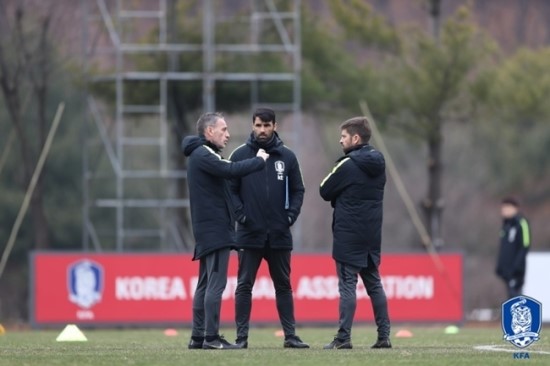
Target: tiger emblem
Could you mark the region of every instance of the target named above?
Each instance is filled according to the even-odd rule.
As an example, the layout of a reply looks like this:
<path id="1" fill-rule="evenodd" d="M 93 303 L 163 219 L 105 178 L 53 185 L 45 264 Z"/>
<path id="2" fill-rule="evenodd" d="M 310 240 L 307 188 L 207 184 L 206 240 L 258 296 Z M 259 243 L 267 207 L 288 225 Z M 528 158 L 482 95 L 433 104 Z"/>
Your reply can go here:
<path id="1" fill-rule="evenodd" d="M 504 333 L 504 340 L 508 341 L 518 348 L 524 348 L 538 340 L 542 322 L 541 317 L 541 312 L 542 304 L 536 300 L 526 296 L 519 296 L 508 300 L 502 304 L 502 325 Z"/>
<path id="2" fill-rule="evenodd" d="M 524 333 L 530 330 L 532 322 L 532 317 L 530 308 L 524 306 L 526 299 L 522 299 L 522 300 L 512 305 L 511 310 L 512 320 L 512 324 L 511 324 L 514 334 Z"/>

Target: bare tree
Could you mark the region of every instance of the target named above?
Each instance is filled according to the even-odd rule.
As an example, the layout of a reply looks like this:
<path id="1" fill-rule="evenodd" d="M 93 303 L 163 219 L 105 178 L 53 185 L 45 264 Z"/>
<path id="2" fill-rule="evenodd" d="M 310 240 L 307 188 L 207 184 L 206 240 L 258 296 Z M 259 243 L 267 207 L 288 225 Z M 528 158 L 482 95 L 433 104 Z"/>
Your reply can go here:
<path id="1" fill-rule="evenodd" d="M 444 105 L 448 98 L 447 91 L 450 86 L 448 80 L 450 78 L 445 78 L 445 81 L 441 83 L 441 88 L 437 100 L 441 102 L 433 110 L 430 117 L 431 127 L 427 135 L 428 157 L 428 183 L 427 196 L 422 203 L 422 207 L 425 213 L 428 229 L 435 246 L 439 247 L 443 245 L 442 232 L 442 219 L 443 209 L 442 186 L 443 175 L 442 162 L 442 154 L 443 136 L 442 129 L 443 121 L 440 113 Z M 440 47 L 441 0 L 430 0 L 430 8 L 429 12 L 431 20 L 431 29 L 435 44 Z M 455 66 L 451 62 L 448 67 Z M 445 74 L 451 74 L 449 69 Z"/>
<path id="2" fill-rule="evenodd" d="M 472 21 L 470 6 L 461 6 L 442 22 L 441 15 L 441 0 L 424 0 L 420 3 L 428 11 L 430 24 L 428 32 L 422 27 L 391 25 L 384 19 L 374 13 L 368 4 L 359 0 L 330 0 L 331 8 L 335 17 L 344 30 L 347 37 L 360 42 L 364 47 L 363 52 L 374 51 L 370 55 L 378 55 L 383 61 L 371 57 L 370 66 L 371 86 L 364 91 L 364 95 L 382 103 L 373 103 L 373 115 L 410 139 L 421 141 L 427 148 L 427 186 L 426 195 L 422 202 L 425 225 L 434 245 L 438 247 L 443 245 L 443 188 L 444 172 L 443 168 L 444 128 L 445 123 L 463 119 L 468 113 L 469 105 L 468 86 L 481 62 L 490 49 L 490 43 Z"/>
<path id="3" fill-rule="evenodd" d="M 38 156 L 39 152 L 45 141 L 49 123 L 46 111 L 53 56 L 52 46 L 49 40 L 52 20 L 52 9 L 36 16 L 36 9 L 30 1 L 12 1 L 0 0 L 0 86 L 12 127 L 16 132 L 22 165 L 23 184 L 25 188 L 30 181 Z M 48 248 L 50 244 L 50 235 L 48 221 L 44 211 L 43 198 L 43 183 L 41 178 L 36 187 L 30 206 L 30 213 L 32 221 L 35 247 L 41 249 Z"/>

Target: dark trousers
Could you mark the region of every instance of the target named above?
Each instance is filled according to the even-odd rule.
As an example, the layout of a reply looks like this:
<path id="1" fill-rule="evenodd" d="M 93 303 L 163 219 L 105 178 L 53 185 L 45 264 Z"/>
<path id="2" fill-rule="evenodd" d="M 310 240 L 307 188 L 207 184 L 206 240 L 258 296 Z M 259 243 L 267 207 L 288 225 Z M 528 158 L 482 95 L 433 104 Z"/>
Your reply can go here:
<path id="1" fill-rule="evenodd" d="M 270 275 L 274 285 L 276 296 L 276 304 L 279 317 L 286 338 L 295 334 L 295 323 L 292 290 L 290 279 L 291 267 L 290 269 L 291 254 L 291 250 L 273 250 L 269 247 L 260 250 L 246 249 L 238 251 L 239 264 L 238 275 L 238 282 L 235 294 L 235 308 L 237 331 L 237 338 L 248 338 L 249 325 L 252 303 L 252 290 L 261 261 L 265 259 L 268 265 Z"/>
<path id="2" fill-rule="evenodd" d="M 340 296 L 339 307 L 339 327 L 337 337 L 343 340 L 351 340 L 351 331 L 357 303 L 356 295 L 358 276 L 360 276 L 366 288 L 367 293 L 371 300 L 375 320 L 377 327 L 378 339 L 388 339 L 390 335 L 390 323 L 386 296 L 381 281 L 378 269 L 369 256 L 368 268 L 361 268 L 346 264 L 337 261 L 336 264 L 339 283 L 339 292 Z"/>
<path id="3" fill-rule="evenodd" d="M 219 335 L 219 329 L 222 295 L 227 283 L 227 274 L 230 248 L 219 250 L 200 258 L 199 273 L 198 281 L 193 300 L 193 320 L 192 337 L 211 337 Z"/>
<path id="4" fill-rule="evenodd" d="M 509 280 L 504 279 L 505 284 L 506 284 L 508 299 L 516 297 L 521 295 L 524 282 L 524 277 L 522 276 L 517 276 Z"/>

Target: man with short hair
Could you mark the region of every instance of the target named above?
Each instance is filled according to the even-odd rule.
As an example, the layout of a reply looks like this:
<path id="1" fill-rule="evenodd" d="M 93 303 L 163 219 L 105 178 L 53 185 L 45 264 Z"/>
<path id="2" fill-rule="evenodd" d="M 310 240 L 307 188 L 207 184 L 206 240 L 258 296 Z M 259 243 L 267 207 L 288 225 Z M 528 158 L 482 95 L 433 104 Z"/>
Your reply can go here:
<path id="1" fill-rule="evenodd" d="M 496 273 L 504 282 L 506 286 L 508 299 L 521 295 L 523 286 L 526 269 L 526 257 L 531 244 L 529 225 L 527 219 L 519 212 L 519 201 L 512 197 L 505 197 L 501 203 L 501 215 L 503 220 L 500 238 L 500 248 L 497 261 Z"/>
<path id="2" fill-rule="evenodd" d="M 298 217 L 303 202 L 304 186 L 298 161 L 294 153 L 283 144 L 276 131 L 277 125 L 274 111 L 267 108 L 258 108 L 252 116 L 252 132 L 247 142 L 235 150 L 230 156 L 230 160 L 237 162 L 251 157 L 264 148 L 269 155 L 264 169 L 231 181 L 231 189 L 238 226 L 237 233 L 237 240 L 239 260 L 238 282 L 235 294 L 235 306 L 237 330 L 236 344 L 241 348 L 247 348 L 252 299 L 252 291 L 262 259 L 267 262 L 275 290 L 277 309 L 285 337 L 284 348 L 310 348 L 295 334 L 295 324 L 293 298 L 290 278 L 291 266 L 291 251 L 293 246 L 290 228 Z"/>
<path id="3" fill-rule="evenodd" d="M 320 194 L 324 200 L 330 201 L 333 208 L 333 245 L 332 256 L 336 263 L 340 298 L 339 303 L 339 327 L 337 335 L 332 342 L 324 346 L 324 349 L 352 349 L 351 331 L 357 303 L 356 296 L 358 276 L 361 277 L 371 301 L 378 333 L 377 340 L 371 348 L 391 348 L 390 335 L 390 323 L 388 312 L 387 300 L 378 269 L 381 261 L 381 240 L 384 186 L 386 181 L 384 156 L 368 143 L 371 136 L 371 130 L 366 117 L 355 117 L 344 122 L 341 126 L 340 142 L 345 155 L 338 160 L 331 173 L 326 176 L 320 185 Z"/>
<path id="4" fill-rule="evenodd" d="M 226 145 L 230 136 L 228 131 L 227 124 L 222 114 L 209 112 L 202 115 L 197 122 L 197 135 L 185 137 L 182 143 L 183 154 L 188 158 L 187 179 L 188 183 L 193 232 L 196 241 L 193 260 L 200 260 L 198 281 L 193 300 L 193 327 L 188 349 L 236 349 L 236 346 L 226 341 L 219 333 L 219 325 L 222 295 L 227 283 L 227 273 L 230 250 L 235 246 L 233 237 L 234 229 L 227 184 L 227 179 L 241 177 L 263 168 L 266 160 L 269 156 L 263 149 L 259 149 L 256 155 L 239 162 L 232 162 L 222 158 L 220 152 Z"/>

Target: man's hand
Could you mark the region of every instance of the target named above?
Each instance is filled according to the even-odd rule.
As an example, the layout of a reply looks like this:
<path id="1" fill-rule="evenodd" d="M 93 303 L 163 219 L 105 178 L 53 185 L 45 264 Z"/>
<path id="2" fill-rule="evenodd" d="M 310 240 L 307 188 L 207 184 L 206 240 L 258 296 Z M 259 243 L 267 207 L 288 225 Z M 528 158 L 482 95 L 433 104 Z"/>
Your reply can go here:
<path id="1" fill-rule="evenodd" d="M 297 219 L 293 216 L 295 215 L 288 214 L 287 218 L 288 217 L 289 226 L 292 226 L 296 220 Z"/>
<path id="2" fill-rule="evenodd" d="M 245 214 L 241 214 L 237 217 L 236 221 L 242 225 L 243 225 L 247 222 L 246 221 L 247 218 Z"/>
<path id="3" fill-rule="evenodd" d="M 269 154 L 266 153 L 264 149 L 259 149 L 256 155 L 257 157 L 261 157 L 265 162 L 269 157 Z"/>

